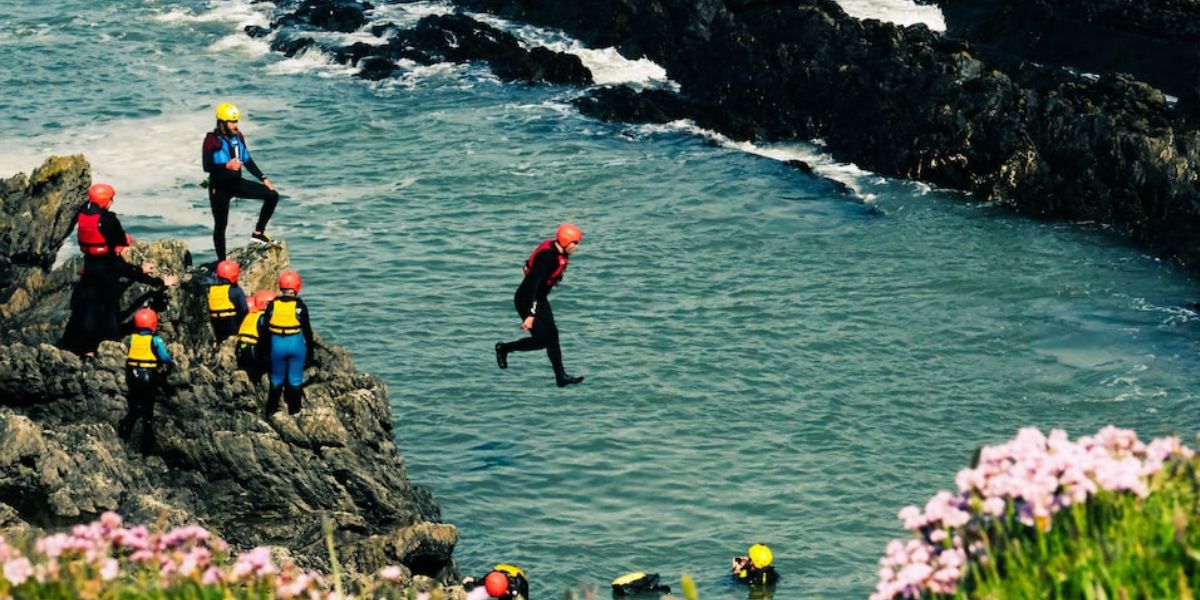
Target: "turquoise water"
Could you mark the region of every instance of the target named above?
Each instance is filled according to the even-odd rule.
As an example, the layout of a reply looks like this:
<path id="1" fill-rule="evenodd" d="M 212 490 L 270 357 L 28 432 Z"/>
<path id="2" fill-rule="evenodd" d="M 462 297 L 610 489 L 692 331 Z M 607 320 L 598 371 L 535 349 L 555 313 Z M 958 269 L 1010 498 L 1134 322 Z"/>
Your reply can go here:
<path id="1" fill-rule="evenodd" d="M 902 534 L 895 512 L 949 486 L 978 444 L 1001 442 L 1022 426 L 1061 427 L 1078 436 L 1113 422 L 1149 436 L 1200 431 L 1194 403 L 1197 316 L 1184 308 L 1198 293 L 1189 275 L 1130 248 L 1095 225 L 1033 222 L 911 183 L 887 180 L 818 158 L 819 169 L 857 189 L 857 196 L 838 195 L 827 181 L 679 127 L 646 128 L 597 123 L 580 117 L 565 104 L 578 90 L 501 84 L 482 67 L 434 67 L 382 85 L 360 82 L 313 56 L 286 61 L 236 33 L 239 26 L 264 21 L 247 3 L 183 0 L 90 2 L 65 0 L 52 8 L 30 3 L 0 3 L 0 175 L 29 170 L 51 152 L 85 152 L 100 178 L 118 186 L 117 209 L 136 238 L 183 237 L 203 260 L 211 260 L 210 219 L 200 180 L 199 144 L 217 101 L 235 101 L 257 161 L 285 195 L 270 231 L 288 242 L 319 332 L 349 349 L 360 367 L 384 378 L 390 387 L 398 441 L 414 481 L 431 489 L 461 537 L 455 556 L 465 574 L 481 574 L 496 560 L 525 566 L 537 599 L 606 581 L 630 569 L 659 571 L 674 584 L 682 571 L 696 576 L 704 599 L 745 599 L 746 592 L 723 582 L 729 558 L 759 540 L 772 545 L 784 576 L 776 598 L 863 598 L 874 585 L 876 563 L 888 539 Z M 495 369 L 491 344 L 521 335 L 510 301 L 528 251 L 565 219 L 582 225 L 587 239 L 553 298 L 569 370 L 588 377 L 584 385 L 557 390 L 544 354 L 514 355 L 507 372 Z M 230 241 L 244 244 L 258 206 L 246 200 L 234 207 Z M 798 145 L 758 150 L 781 157 L 814 151 Z"/>

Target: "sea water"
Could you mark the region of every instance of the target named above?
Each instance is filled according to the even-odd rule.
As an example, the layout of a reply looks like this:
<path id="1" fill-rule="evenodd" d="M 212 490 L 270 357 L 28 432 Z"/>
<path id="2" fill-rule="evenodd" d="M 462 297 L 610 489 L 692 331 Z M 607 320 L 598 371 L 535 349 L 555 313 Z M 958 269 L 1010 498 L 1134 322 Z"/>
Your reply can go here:
<path id="1" fill-rule="evenodd" d="M 1189 443 L 1200 426 L 1196 402 L 1196 287 L 1189 274 L 1129 246 L 1100 225 L 1027 220 L 950 191 L 880 177 L 828 158 L 817 139 L 765 147 L 704 132 L 685 122 L 661 126 L 610 125 L 581 117 L 569 103 L 582 89 L 501 83 L 482 65 L 405 66 L 395 79 L 367 84 L 316 50 L 286 59 L 240 29 L 269 23 L 270 3 L 195 0 L 0 2 L 0 175 L 32 170 L 50 153 L 85 153 L 96 177 L 117 187 L 116 210 L 137 239 L 185 238 L 200 262 L 212 260 L 211 219 L 200 168 L 200 144 L 218 101 L 236 102 L 254 159 L 284 194 L 268 232 L 288 243 L 317 331 L 389 384 L 397 441 L 414 482 L 430 489 L 461 537 L 454 555 L 464 574 L 481 575 L 498 561 L 524 566 L 537 599 L 583 586 L 599 587 L 630 570 L 655 571 L 675 586 L 682 572 L 694 576 L 704 599 L 745 599 L 747 592 L 727 583 L 728 560 L 757 541 L 771 545 L 783 577 L 776 598 L 866 597 L 887 540 L 904 536 L 896 511 L 948 488 L 977 446 L 1005 441 L 1026 425 L 1087 435 L 1108 424 L 1134 428 L 1144 437 L 1180 433 Z M 558 390 L 544 353 L 512 354 L 506 372 L 495 368 L 492 345 L 523 336 L 511 303 L 526 255 L 563 220 L 579 224 L 586 239 L 552 298 L 568 371 L 588 377 L 582 385 Z M 560 33 L 491 19 L 531 42 L 579 54 L 603 82 L 671 88 L 670 75 L 651 62 L 583 46 Z M 405 22 L 452 9 L 445 2 L 381 6 L 374 18 Z M 247 242 L 259 204 L 234 203 L 228 232 L 231 246 Z M 813 175 L 787 165 L 793 158 L 808 162 Z"/>

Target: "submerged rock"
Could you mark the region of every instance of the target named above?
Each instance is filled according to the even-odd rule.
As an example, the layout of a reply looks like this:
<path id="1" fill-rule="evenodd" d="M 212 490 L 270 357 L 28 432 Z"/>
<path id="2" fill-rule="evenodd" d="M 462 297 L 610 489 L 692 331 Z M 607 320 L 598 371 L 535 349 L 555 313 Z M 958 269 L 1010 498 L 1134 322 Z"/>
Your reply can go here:
<path id="1" fill-rule="evenodd" d="M 117 436 L 115 426 L 127 411 L 123 343 L 103 341 L 95 359 L 84 359 L 53 346 L 69 313 L 70 289 L 77 278 L 78 258 L 51 269 L 52 257 L 70 233 L 75 211 L 84 203 L 90 174 L 83 157 L 52 158 L 29 178 L 19 176 L 0 183 L 0 199 L 7 214 L 34 216 L 18 225 L 5 218 L 0 243 L 0 262 L 15 274 L 1 290 L 0 359 L 0 528 L 27 530 L 60 528 L 90 520 L 111 509 L 136 522 L 204 525 L 242 549 L 260 545 L 284 547 L 302 566 L 328 568 L 321 519 L 331 520 L 341 563 L 353 572 L 369 573 L 387 564 L 403 564 L 411 573 L 446 579 L 457 577 L 451 557 L 457 535 L 454 527 L 440 522 L 440 510 L 429 492 L 410 483 L 392 437 L 393 417 L 382 380 L 357 370 L 346 351 L 317 339 L 317 366 L 307 370 L 303 411 L 264 416 L 265 385 L 237 369 L 232 338 L 216 346 L 208 322 L 204 291 L 211 275 L 206 268 L 193 268 L 187 248 L 179 241 L 135 242 L 134 259 L 155 261 L 160 273 L 180 275 L 181 286 L 160 292 L 135 283 L 125 292 L 122 306 L 153 305 L 160 310 L 160 332 L 179 365 L 170 374 L 155 410 L 155 450 L 145 456 Z M 236 249 L 230 256 L 244 267 L 239 282 L 247 292 L 269 287 L 289 261 L 285 244 Z M 135 443 L 145 431 L 140 423 L 132 434 Z"/>

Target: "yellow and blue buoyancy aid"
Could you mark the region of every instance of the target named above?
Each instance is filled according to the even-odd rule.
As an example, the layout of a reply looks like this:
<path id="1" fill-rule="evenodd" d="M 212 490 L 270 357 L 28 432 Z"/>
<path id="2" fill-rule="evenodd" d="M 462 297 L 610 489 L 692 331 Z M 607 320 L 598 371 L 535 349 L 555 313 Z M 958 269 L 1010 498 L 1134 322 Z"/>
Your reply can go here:
<path id="1" fill-rule="evenodd" d="M 244 141 L 243 137 L 240 133 L 230 138 L 217 132 L 216 136 L 220 144 L 220 148 L 213 152 L 213 162 L 217 165 L 224 165 L 234 158 L 238 158 L 243 164 L 251 160 L 250 152 Z"/>
<path id="2" fill-rule="evenodd" d="M 270 332 L 277 335 L 291 335 L 300 333 L 302 329 L 297 312 L 298 305 L 295 298 L 284 297 L 275 299 L 272 303 L 272 313 L 271 318 L 267 325 Z"/>
<path id="3" fill-rule="evenodd" d="M 159 365 L 159 360 L 153 349 L 153 341 L 156 336 L 152 333 L 133 333 L 130 339 L 130 345 L 127 357 L 127 366 L 137 368 L 157 368 Z"/>
<path id="4" fill-rule="evenodd" d="M 208 305 L 211 319 L 235 317 L 237 313 L 236 307 L 230 299 L 230 291 L 232 284 L 226 282 L 222 282 L 210 286 L 208 296 Z"/>

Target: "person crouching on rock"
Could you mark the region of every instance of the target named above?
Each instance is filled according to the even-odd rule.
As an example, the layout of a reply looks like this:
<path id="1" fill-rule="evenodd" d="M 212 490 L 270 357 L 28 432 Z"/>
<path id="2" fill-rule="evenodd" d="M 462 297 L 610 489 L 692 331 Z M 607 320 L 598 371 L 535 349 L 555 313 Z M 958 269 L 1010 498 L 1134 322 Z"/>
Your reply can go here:
<path id="1" fill-rule="evenodd" d="M 120 297 L 126 286 L 121 284 L 122 280 L 136 281 L 161 288 L 176 285 L 179 280 L 172 276 L 154 277 L 154 263 L 143 263 L 140 268 L 127 262 L 132 239 L 125 231 L 116 215 L 110 209 L 117 193 L 112 186 L 104 183 L 95 183 L 88 188 L 88 201 L 77 215 L 77 235 L 83 258 L 81 276 L 73 291 L 70 303 L 71 312 L 60 344 L 63 348 L 84 356 L 94 356 L 101 341 L 121 339 L 120 322 L 121 318 Z"/>
<path id="2" fill-rule="evenodd" d="M 746 556 L 735 557 L 732 561 L 731 574 L 736 581 L 754 586 L 772 586 L 778 581 L 779 576 L 772 565 L 773 559 L 772 551 L 764 544 L 755 544 L 750 547 Z"/>
<path id="3" fill-rule="evenodd" d="M 247 373 L 252 381 L 257 384 L 264 371 L 263 364 L 259 359 L 257 348 L 259 337 L 259 322 L 264 310 L 278 295 L 272 290 L 260 290 L 253 295 L 248 303 L 249 311 L 242 320 L 238 333 L 237 354 L 238 367 Z"/>
<path id="4" fill-rule="evenodd" d="M 297 296 L 302 284 L 301 276 L 293 271 L 284 271 L 279 277 L 280 296 L 269 303 L 260 320 L 259 333 L 261 355 L 270 358 L 270 386 L 266 411 L 268 418 L 278 410 L 281 395 L 286 399 L 289 414 L 295 415 L 301 410 L 303 374 L 306 367 L 314 363 L 314 345 L 307 307 Z"/>
<path id="5" fill-rule="evenodd" d="M 128 350 L 126 366 L 126 381 L 128 388 L 128 413 L 118 424 L 117 433 L 125 442 L 129 441 L 135 423 L 139 418 L 144 423 L 140 449 L 143 455 L 151 453 L 154 447 L 154 405 L 167 372 L 175 364 L 161 337 L 155 334 L 158 323 L 158 315 L 153 309 L 143 308 L 136 312 L 133 319 L 135 331 L 128 339 Z"/>
<path id="6" fill-rule="evenodd" d="M 240 266 L 235 261 L 223 260 L 218 263 L 215 270 L 217 282 L 209 287 L 208 296 L 208 308 L 216 342 L 219 344 L 229 337 L 237 333 L 239 325 L 248 313 L 248 309 L 245 294 L 237 284 L 240 273 Z"/>
<path id="7" fill-rule="evenodd" d="M 505 564 L 499 564 L 480 580 L 470 577 L 465 578 L 461 584 L 468 593 L 467 600 L 486 600 L 492 598 L 498 598 L 509 600 L 523 599 L 528 600 L 529 596 L 529 590 L 528 581 L 523 570 L 516 566 Z"/>

